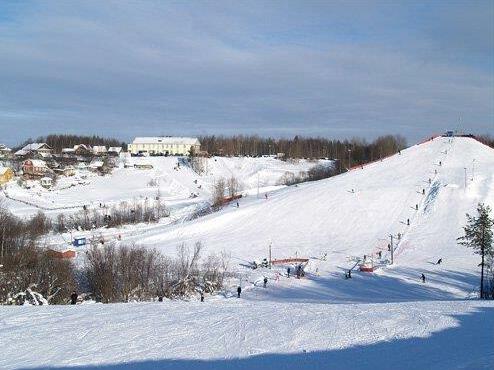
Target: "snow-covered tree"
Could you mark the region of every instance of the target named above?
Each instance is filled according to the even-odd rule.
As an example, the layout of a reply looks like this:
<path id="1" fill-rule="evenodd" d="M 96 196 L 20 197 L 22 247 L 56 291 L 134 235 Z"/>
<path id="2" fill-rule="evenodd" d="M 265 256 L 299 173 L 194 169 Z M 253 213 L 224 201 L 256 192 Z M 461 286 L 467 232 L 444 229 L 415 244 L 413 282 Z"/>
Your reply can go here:
<path id="1" fill-rule="evenodd" d="M 486 260 L 492 260 L 494 253 L 492 242 L 493 242 L 493 233 L 492 228 L 494 225 L 494 220 L 490 215 L 491 210 L 489 206 L 479 203 L 477 207 L 478 217 L 467 215 L 467 224 L 464 228 L 465 235 L 458 238 L 460 244 L 474 249 L 475 253 L 481 255 L 481 265 L 480 298 L 487 298 L 484 292 L 484 274 L 486 267 Z"/>

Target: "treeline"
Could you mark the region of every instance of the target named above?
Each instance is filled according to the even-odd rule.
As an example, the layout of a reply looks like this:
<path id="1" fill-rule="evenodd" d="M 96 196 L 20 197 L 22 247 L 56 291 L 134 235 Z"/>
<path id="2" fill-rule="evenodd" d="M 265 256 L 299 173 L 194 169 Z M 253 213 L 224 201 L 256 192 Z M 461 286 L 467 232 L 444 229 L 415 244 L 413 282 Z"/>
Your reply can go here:
<path id="1" fill-rule="evenodd" d="M 133 246 L 122 246 L 117 248 L 113 246 L 93 246 L 87 253 L 86 265 L 84 273 L 89 289 L 97 301 L 105 303 L 118 302 L 141 301 L 168 298 L 185 298 L 198 292 L 209 293 L 214 293 L 222 288 L 225 279 L 228 275 L 229 258 L 225 255 L 210 255 L 203 261 L 201 257 L 202 244 L 197 242 L 192 250 L 183 245 L 179 247 L 175 258 L 164 257 L 159 251 Z"/>
<path id="2" fill-rule="evenodd" d="M 49 232 L 52 226 L 51 222 L 42 212 L 28 219 L 22 219 L 13 215 L 0 204 L 0 304 L 11 303 L 21 304 L 26 300 L 34 304 L 62 303 L 69 293 L 75 286 L 74 270 L 70 262 L 58 259 L 45 250 L 38 249 L 39 238 Z"/>
<path id="3" fill-rule="evenodd" d="M 161 201 L 158 195 L 154 200 L 146 200 L 140 203 L 136 202 L 133 203 L 123 202 L 108 209 L 104 206 L 100 209 L 89 210 L 85 205 L 82 210 L 73 213 L 68 216 L 62 213 L 57 216 L 57 220 L 53 226 L 54 231 L 61 233 L 71 229 L 90 230 L 95 228 L 108 227 L 110 228 L 130 224 L 157 222 L 164 217 L 168 217 L 170 213 L 164 202 Z"/>
<path id="4" fill-rule="evenodd" d="M 380 137 L 371 142 L 357 138 L 350 140 L 333 140 L 322 138 L 308 138 L 296 136 L 292 139 L 282 139 L 264 138 L 257 136 L 246 136 L 240 135 L 230 136 L 200 136 L 201 149 L 213 155 L 242 156 L 254 156 L 284 154 L 285 158 L 327 158 L 340 160 L 347 167 L 350 154 L 350 166 L 362 164 L 388 156 L 405 148 L 407 144 L 405 138 L 399 135 L 394 136 L 388 135 Z"/>
<path id="5" fill-rule="evenodd" d="M 113 138 L 106 138 L 95 135 L 90 136 L 82 135 L 58 134 L 51 134 L 46 136 L 41 136 L 35 139 L 29 138 L 16 149 L 19 149 L 30 143 L 36 142 L 45 143 L 54 149 L 55 152 L 60 152 L 64 148 L 71 148 L 75 145 L 82 144 L 93 146 L 103 146 L 110 147 L 110 146 L 126 148 L 126 143 L 125 143 Z"/>
<path id="6" fill-rule="evenodd" d="M 228 275 L 229 258 L 225 255 L 210 255 L 202 259 L 202 244 L 197 242 L 192 251 L 184 245 L 179 247 L 175 258 L 170 258 L 155 250 L 151 250 L 136 246 L 115 246 L 101 243 L 95 239 L 86 254 L 84 268 L 79 268 L 69 260 L 61 259 L 54 253 L 40 244 L 42 236 L 49 232 L 52 225 L 42 213 L 24 221 L 0 206 L 0 243 L 1 247 L 0 262 L 0 304 L 23 304 L 27 302 L 34 305 L 51 304 L 68 304 L 71 292 L 76 290 L 102 303 L 116 302 L 143 301 L 165 298 L 183 298 L 199 293 L 213 293 L 222 289 L 225 279 Z"/>
<path id="7" fill-rule="evenodd" d="M 494 148 L 494 137 L 493 137 L 489 135 L 479 135 L 481 136 L 476 136 L 476 139 L 485 144 L 486 145 L 490 146 L 490 147 Z"/>
<path id="8" fill-rule="evenodd" d="M 330 165 L 319 164 L 314 166 L 307 171 L 302 171 L 297 174 L 287 171 L 278 181 L 278 185 L 285 185 L 289 186 L 309 181 L 316 181 L 331 177 L 339 174 L 341 171 L 339 167 Z"/>

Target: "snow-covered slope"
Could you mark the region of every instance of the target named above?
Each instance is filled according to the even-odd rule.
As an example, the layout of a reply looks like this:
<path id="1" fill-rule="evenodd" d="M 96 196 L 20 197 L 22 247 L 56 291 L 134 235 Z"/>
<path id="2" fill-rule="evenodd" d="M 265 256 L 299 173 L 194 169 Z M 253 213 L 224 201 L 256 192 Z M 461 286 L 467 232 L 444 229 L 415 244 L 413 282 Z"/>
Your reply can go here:
<path id="1" fill-rule="evenodd" d="M 259 185 L 262 188 L 278 186 L 282 176 L 287 172 L 297 175 L 302 171 L 306 171 L 319 163 L 331 165 L 330 161 L 325 160 L 311 161 L 306 160 L 290 161 L 283 161 L 270 157 L 253 158 L 245 157 L 215 157 L 203 159 L 205 172 L 199 176 L 181 157 L 133 157 L 126 160 L 127 168 L 117 168 L 109 176 L 100 176 L 87 171 L 79 171 L 76 177 L 60 178 L 58 186 L 51 190 L 45 189 L 35 182 L 32 183 L 33 189 L 23 189 L 13 182 L 7 185 L 6 193 L 15 200 L 3 199 L 9 209 L 19 215 L 31 214 L 38 211 L 37 205 L 47 213 L 53 215 L 78 209 L 85 205 L 98 207 L 101 202 L 109 206 L 124 201 L 131 201 L 155 197 L 159 191 L 161 198 L 171 205 L 186 202 L 197 203 L 210 200 L 212 186 L 217 179 L 235 177 L 242 186 L 243 191 L 248 192 Z M 153 165 L 153 169 L 136 169 L 131 166 L 135 164 Z M 196 194 L 198 198 L 190 199 L 192 193 Z M 0 201 L 5 196 L 0 193 Z"/>
<path id="2" fill-rule="evenodd" d="M 164 302 L 127 304 L 25 307 L 0 307 L 0 342 L 0 368 L 20 368 L 73 367 L 113 369 L 387 369 L 491 369 L 494 362 L 494 302 L 469 299 L 478 284 L 478 259 L 469 249 L 457 245 L 456 238 L 461 235 L 466 212 L 474 212 L 478 201 L 494 206 L 494 151 L 470 138 L 436 138 L 386 159 L 330 179 L 280 189 L 258 198 L 255 193 L 240 200 L 240 207 L 229 206 L 219 212 L 182 224 L 143 226 L 123 235 L 123 244 L 133 242 L 173 254 L 180 243 L 203 242 L 207 253 L 225 251 L 231 254 L 231 264 L 241 278 L 231 284 L 243 286 L 242 299 L 206 295 L 206 302 Z M 308 273 L 304 279 L 287 278 L 282 268 L 252 270 L 246 267 L 248 262 L 267 257 L 270 243 L 274 259 L 296 256 L 309 258 Z M 390 233 L 397 239 L 398 232 L 402 236 L 396 248 L 394 265 L 382 267 L 372 274 L 354 272 L 351 279 L 343 279 L 343 273 L 353 266 L 356 258 L 366 255 L 390 257 L 387 248 Z M 265 289 L 259 282 L 265 275 L 270 279 Z M 428 280 L 423 284 L 419 277 L 423 272 Z M 441 257 L 443 264 L 434 264 Z"/>
<path id="3" fill-rule="evenodd" d="M 288 188 L 261 199 L 251 197 L 242 201 L 239 208 L 232 207 L 193 222 L 144 233 L 131 240 L 147 246 L 155 247 L 172 254 L 178 244 L 202 241 L 210 252 L 228 251 L 237 264 L 268 257 L 268 246 L 272 245 L 273 258 L 284 258 L 296 256 L 312 257 L 310 270 L 318 275 L 309 284 L 322 286 L 320 300 L 382 301 L 424 297 L 447 298 L 464 298 L 476 287 L 477 261 L 469 249 L 457 245 L 456 238 L 460 236 L 465 222 L 465 212 L 473 212 L 478 202 L 494 205 L 494 150 L 470 138 L 440 138 L 406 149 L 402 153 L 334 178 Z M 396 242 L 399 232 L 402 236 L 395 253 L 395 266 L 377 271 L 376 276 L 355 277 L 366 281 L 356 285 L 362 294 L 344 294 L 340 290 L 342 272 L 355 265 L 351 257 L 361 257 L 382 251 L 383 259 L 390 257 L 388 251 L 389 235 L 393 233 Z M 421 272 L 430 279 L 427 289 L 404 289 L 409 285 L 418 284 Z M 307 289 L 297 289 L 286 296 L 307 299 Z M 327 261 L 316 260 L 327 252 Z M 443 265 L 433 265 L 439 258 L 443 258 Z M 467 186 L 465 190 L 465 166 L 467 175 Z M 394 285 L 395 279 L 404 285 Z M 382 294 L 384 289 L 389 289 L 389 294 Z"/>
<path id="4" fill-rule="evenodd" d="M 333 305 L 329 304 L 253 302 L 235 298 L 217 301 L 207 299 L 203 302 L 178 302 L 127 304 L 25 307 L 0 307 L 0 365 L 2 369 L 35 368 L 138 369 L 216 370 L 239 369 L 265 370 L 272 369 L 342 369 L 357 370 L 380 369 L 384 370 L 451 369 L 474 370 L 491 369 L 494 358 L 493 334 L 494 306 L 488 302 L 469 301 L 417 302 L 385 304 Z"/>

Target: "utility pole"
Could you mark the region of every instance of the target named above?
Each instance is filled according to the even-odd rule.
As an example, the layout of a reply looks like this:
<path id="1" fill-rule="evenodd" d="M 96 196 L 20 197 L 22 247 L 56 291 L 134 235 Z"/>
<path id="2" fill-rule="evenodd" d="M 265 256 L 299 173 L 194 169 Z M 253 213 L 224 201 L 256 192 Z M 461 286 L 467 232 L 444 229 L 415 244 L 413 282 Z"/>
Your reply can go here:
<path id="1" fill-rule="evenodd" d="M 475 180 L 474 179 L 474 169 L 475 159 L 473 159 L 472 162 L 472 177 L 471 181 Z"/>
<path id="2" fill-rule="evenodd" d="M 464 185 L 466 191 L 467 183 L 467 169 L 468 168 L 464 167 Z"/>
<path id="3" fill-rule="evenodd" d="M 394 235 L 390 234 L 390 244 L 391 260 L 391 264 L 395 263 L 394 262 L 394 249 L 393 240 L 393 236 Z"/>
<path id="4" fill-rule="evenodd" d="M 351 166 L 351 149 L 348 149 L 348 170 L 350 170 Z"/>
<path id="5" fill-rule="evenodd" d="M 271 270 L 272 256 L 272 244 L 270 241 L 269 248 L 269 267 Z"/>

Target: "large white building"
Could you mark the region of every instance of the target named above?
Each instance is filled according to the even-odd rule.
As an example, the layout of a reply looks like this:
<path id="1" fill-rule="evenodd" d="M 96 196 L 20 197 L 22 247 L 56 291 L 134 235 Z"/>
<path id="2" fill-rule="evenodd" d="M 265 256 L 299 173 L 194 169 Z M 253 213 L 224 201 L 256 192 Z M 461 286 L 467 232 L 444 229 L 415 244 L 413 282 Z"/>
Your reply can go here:
<path id="1" fill-rule="evenodd" d="M 196 153 L 200 151 L 200 143 L 197 138 L 185 137 L 173 137 L 168 136 L 164 137 L 136 137 L 132 143 L 128 145 L 128 151 L 133 155 L 143 154 L 156 155 L 188 155 L 192 150 Z"/>

